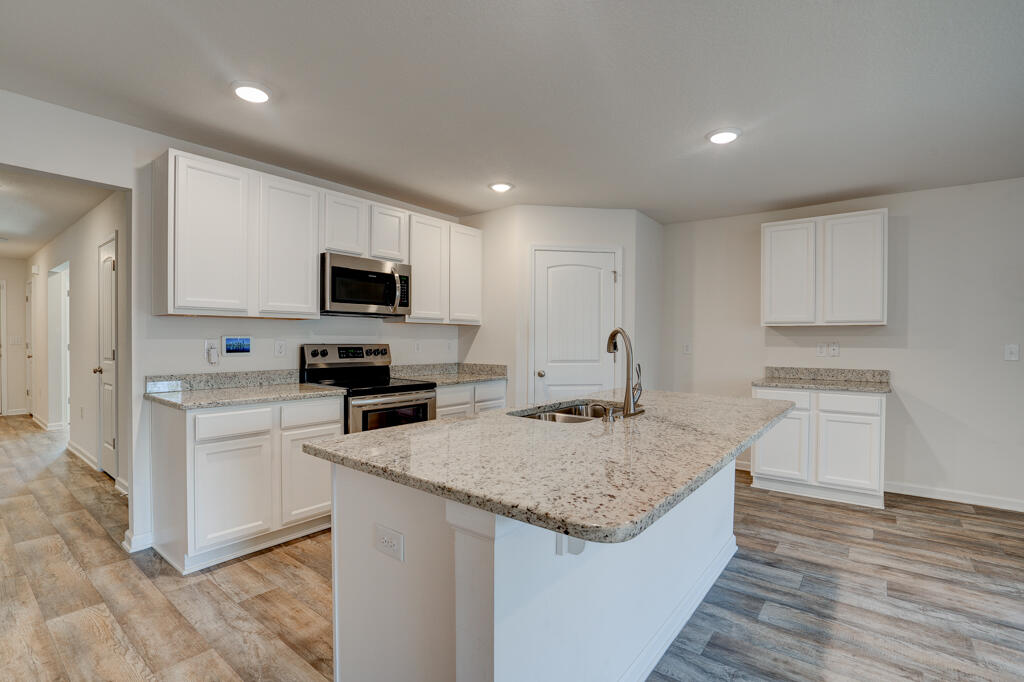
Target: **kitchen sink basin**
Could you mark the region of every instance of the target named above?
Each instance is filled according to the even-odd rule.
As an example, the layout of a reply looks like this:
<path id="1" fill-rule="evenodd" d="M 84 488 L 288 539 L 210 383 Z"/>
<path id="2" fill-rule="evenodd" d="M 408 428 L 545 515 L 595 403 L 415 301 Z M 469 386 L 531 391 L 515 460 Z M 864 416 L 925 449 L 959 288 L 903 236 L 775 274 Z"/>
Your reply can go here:
<path id="1" fill-rule="evenodd" d="M 623 408 L 619 405 L 581 400 L 556 407 L 541 406 L 536 408 L 509 413 L 510 415 L 539 420 L 563 423 L 578 423 L 599 420 L 611 421 L 622 418 Z"/>

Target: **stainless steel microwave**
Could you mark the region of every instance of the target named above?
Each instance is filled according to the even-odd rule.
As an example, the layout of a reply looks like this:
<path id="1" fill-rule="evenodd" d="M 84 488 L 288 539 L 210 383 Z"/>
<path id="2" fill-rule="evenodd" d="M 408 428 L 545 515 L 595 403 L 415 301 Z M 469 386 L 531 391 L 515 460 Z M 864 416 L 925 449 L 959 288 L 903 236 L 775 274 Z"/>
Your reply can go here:
<path id="1" fill-rule="evenodd" d="M 321 315 L 332 315 L 400 316 L 410 313 L 411 266 L 394 262 L 329 253 L 321 253 Z"/>

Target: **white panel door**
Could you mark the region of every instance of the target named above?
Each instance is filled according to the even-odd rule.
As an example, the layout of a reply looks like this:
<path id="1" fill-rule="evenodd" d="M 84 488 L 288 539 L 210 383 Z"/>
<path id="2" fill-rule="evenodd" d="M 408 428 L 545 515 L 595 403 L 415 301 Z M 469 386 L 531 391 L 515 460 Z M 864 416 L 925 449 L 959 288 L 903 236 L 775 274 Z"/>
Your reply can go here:
<path id="1" fill-rule="evenodd" d="M 449 319 L 453 322 L 463 324 L 480 324 L 482 320 L 482 232 L 477 229 L 452 223 L 450 230 L 450 270 Z"/>
<path id="2" fill-rule="evenodd" d="M 824 219 L 823 295 L 824 301 L 823 322 L 828 323 L 886 323 L 886 212 L 878 211 Z"/>
<path id="3" fill-rule="evenodd" d="M 319 213 L 320 192 L 314 187 L 267 175 L 260 175 L 259 223 L 260 271 L 259 280 L 260 312 L 265 313 L 309 317 L 319 317 L 318 279 Z"/>
<path id="4" fill-rule="evenodd" d="M 271 435 L 260 436 L 195 445 L 194 488 L 195 539 L 196 550 L 203 549 L 260 534 L 273 528 L 273 484 Z"/>
<path id="5" fill-rule="evenodd" d="M 287 525 L 330 513 L 331 507 L 331 463 L 303 452 L 301 445 L 307 441 L 342 436 L 342 427 L 339 423 L 283 431 L 281 435 L 282 524 Z"/>
<path id="6" fill-rule="evenodd" d="M 753 475 L 807 482 L 810 478 L 811 421 L 809 412 L 794 410 L 760 438 L 752 449 L 752 471 Z"/>
<path id="7" fill-rule="evenodd" d="M 408 212 L 394 208 L 375 204 L 371 206 L 370 221 L 370 257 L 408 263 Z"/>
<path id="8" fill-rule="evenodd" d="M 614 356 L 606 351 L 607 336 L 615 326 L 615 288 L 614 281 L 615 257 L 614 253 L 536 250 L 534 264 L 534 401 L 541 402 L 573 397 L 614 387 Z"/>
<path id="9" fill-rule="evenodd" d="M 33 292 L 32 279 L 25 283 L 26 299 L 25 342 L 25 365 L 27 413 L 32 416 L 33 410 L 32 380 L 33 374 L 33 358 L 34 360 L 32 337 L 32 319 L 33 315 L 32 308 Z"/>
<path id="10" fill-rule="evenodd" d="M 818 413 L 817 481 L 821 484 L 863 490 L 880 491 L 881 465 L 881 418 L 877 416 L 855 415 L 835 413 Z"/>
<path id="11" fill-rule="evenodd" d="M 323 250 L 365 257 L 368 252 L 368 237 L 369 225 L 368 202 L 362 199 L 330 191 L 324 193 L 324 235 Z"/>
<path id="12" fill-rule="evenodd" d="M 118 461 L 116 444 L 117 426 L 117 395 L 116 334 L 117 324 L 116 237 L 100 245 L 98 250 L 99 266 L 99 303 L 98 307 L 99 347 L 98 369 L 100 401 L 99 399 L 100 468 L 116 480 L 118 473 Z"/>
<path id="13" fill-rule="evenodd" d="M 767 225 L 762 228 L 762 324 L 789 324 L 814 323 L 816 316 L 816 221 L 801 221 L 783 224 Z"/>
<path id="14" fill-rule="evenodd" d="M 174 304 L 176 308 L 244 314 L 248 312 L 248 248 L 251 222 L 248 207 L 251 172 L 243 168 L 206 159 L 178 155 L 176 162 L 174 212 Z"/>
<path id="15" fill-rule="evenodd" d="M 413 214 L 410 219 L 409 232 L 409 262 L 412 268 L 412 280 L 410 296 L 411 311 L 409 318 L 425 321 L 445 322 L 448 318 L 449 304 L 449 226 L 447 222 L 428 217 Z"/>

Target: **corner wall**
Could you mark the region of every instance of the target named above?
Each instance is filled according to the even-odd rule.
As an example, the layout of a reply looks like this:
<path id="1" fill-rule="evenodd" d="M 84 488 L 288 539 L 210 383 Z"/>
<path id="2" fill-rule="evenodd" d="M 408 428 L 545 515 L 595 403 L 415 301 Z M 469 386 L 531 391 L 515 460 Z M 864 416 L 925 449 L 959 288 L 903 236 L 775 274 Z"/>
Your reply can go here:
<path id="1" fill-rule="evenodd" d="M 891 369 L 894 393 L 888 398 L 885 485 L 890 491 L 1024 510 L 1024 372 L 1024 362 L 1003 361 L 1003 344 L 1024 343 L 1024 178 L 873 197 L 788 210 L 668 225 L 665 243 L 668 290 L 673 292 L 667 323 L 668 367 L 675 389 L 748 397 L 751 380 L 761 375 L 765 365 L 780 365 Z M 876 327 L 760 327 L 760 223 L 877 208 L 889 208 L 889 325 Z M 816 358 L 816 343 L 839 341 L 840 357 Z M 693 343 L 693 355 L 681 354 L 682 343 Z"/>

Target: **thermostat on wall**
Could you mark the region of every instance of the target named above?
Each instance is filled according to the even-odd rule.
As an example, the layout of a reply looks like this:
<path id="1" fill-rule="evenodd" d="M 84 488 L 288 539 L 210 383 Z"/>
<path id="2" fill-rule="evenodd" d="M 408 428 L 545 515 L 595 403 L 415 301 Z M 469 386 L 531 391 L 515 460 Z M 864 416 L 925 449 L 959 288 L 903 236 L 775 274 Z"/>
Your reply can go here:
<path id="1" fill-rule="evenodd" d="M 222 336 L 222 353 L 226 356 L 242 354 L 247 354 L 251 352 L 251 337 L 247 336 Z"/>

